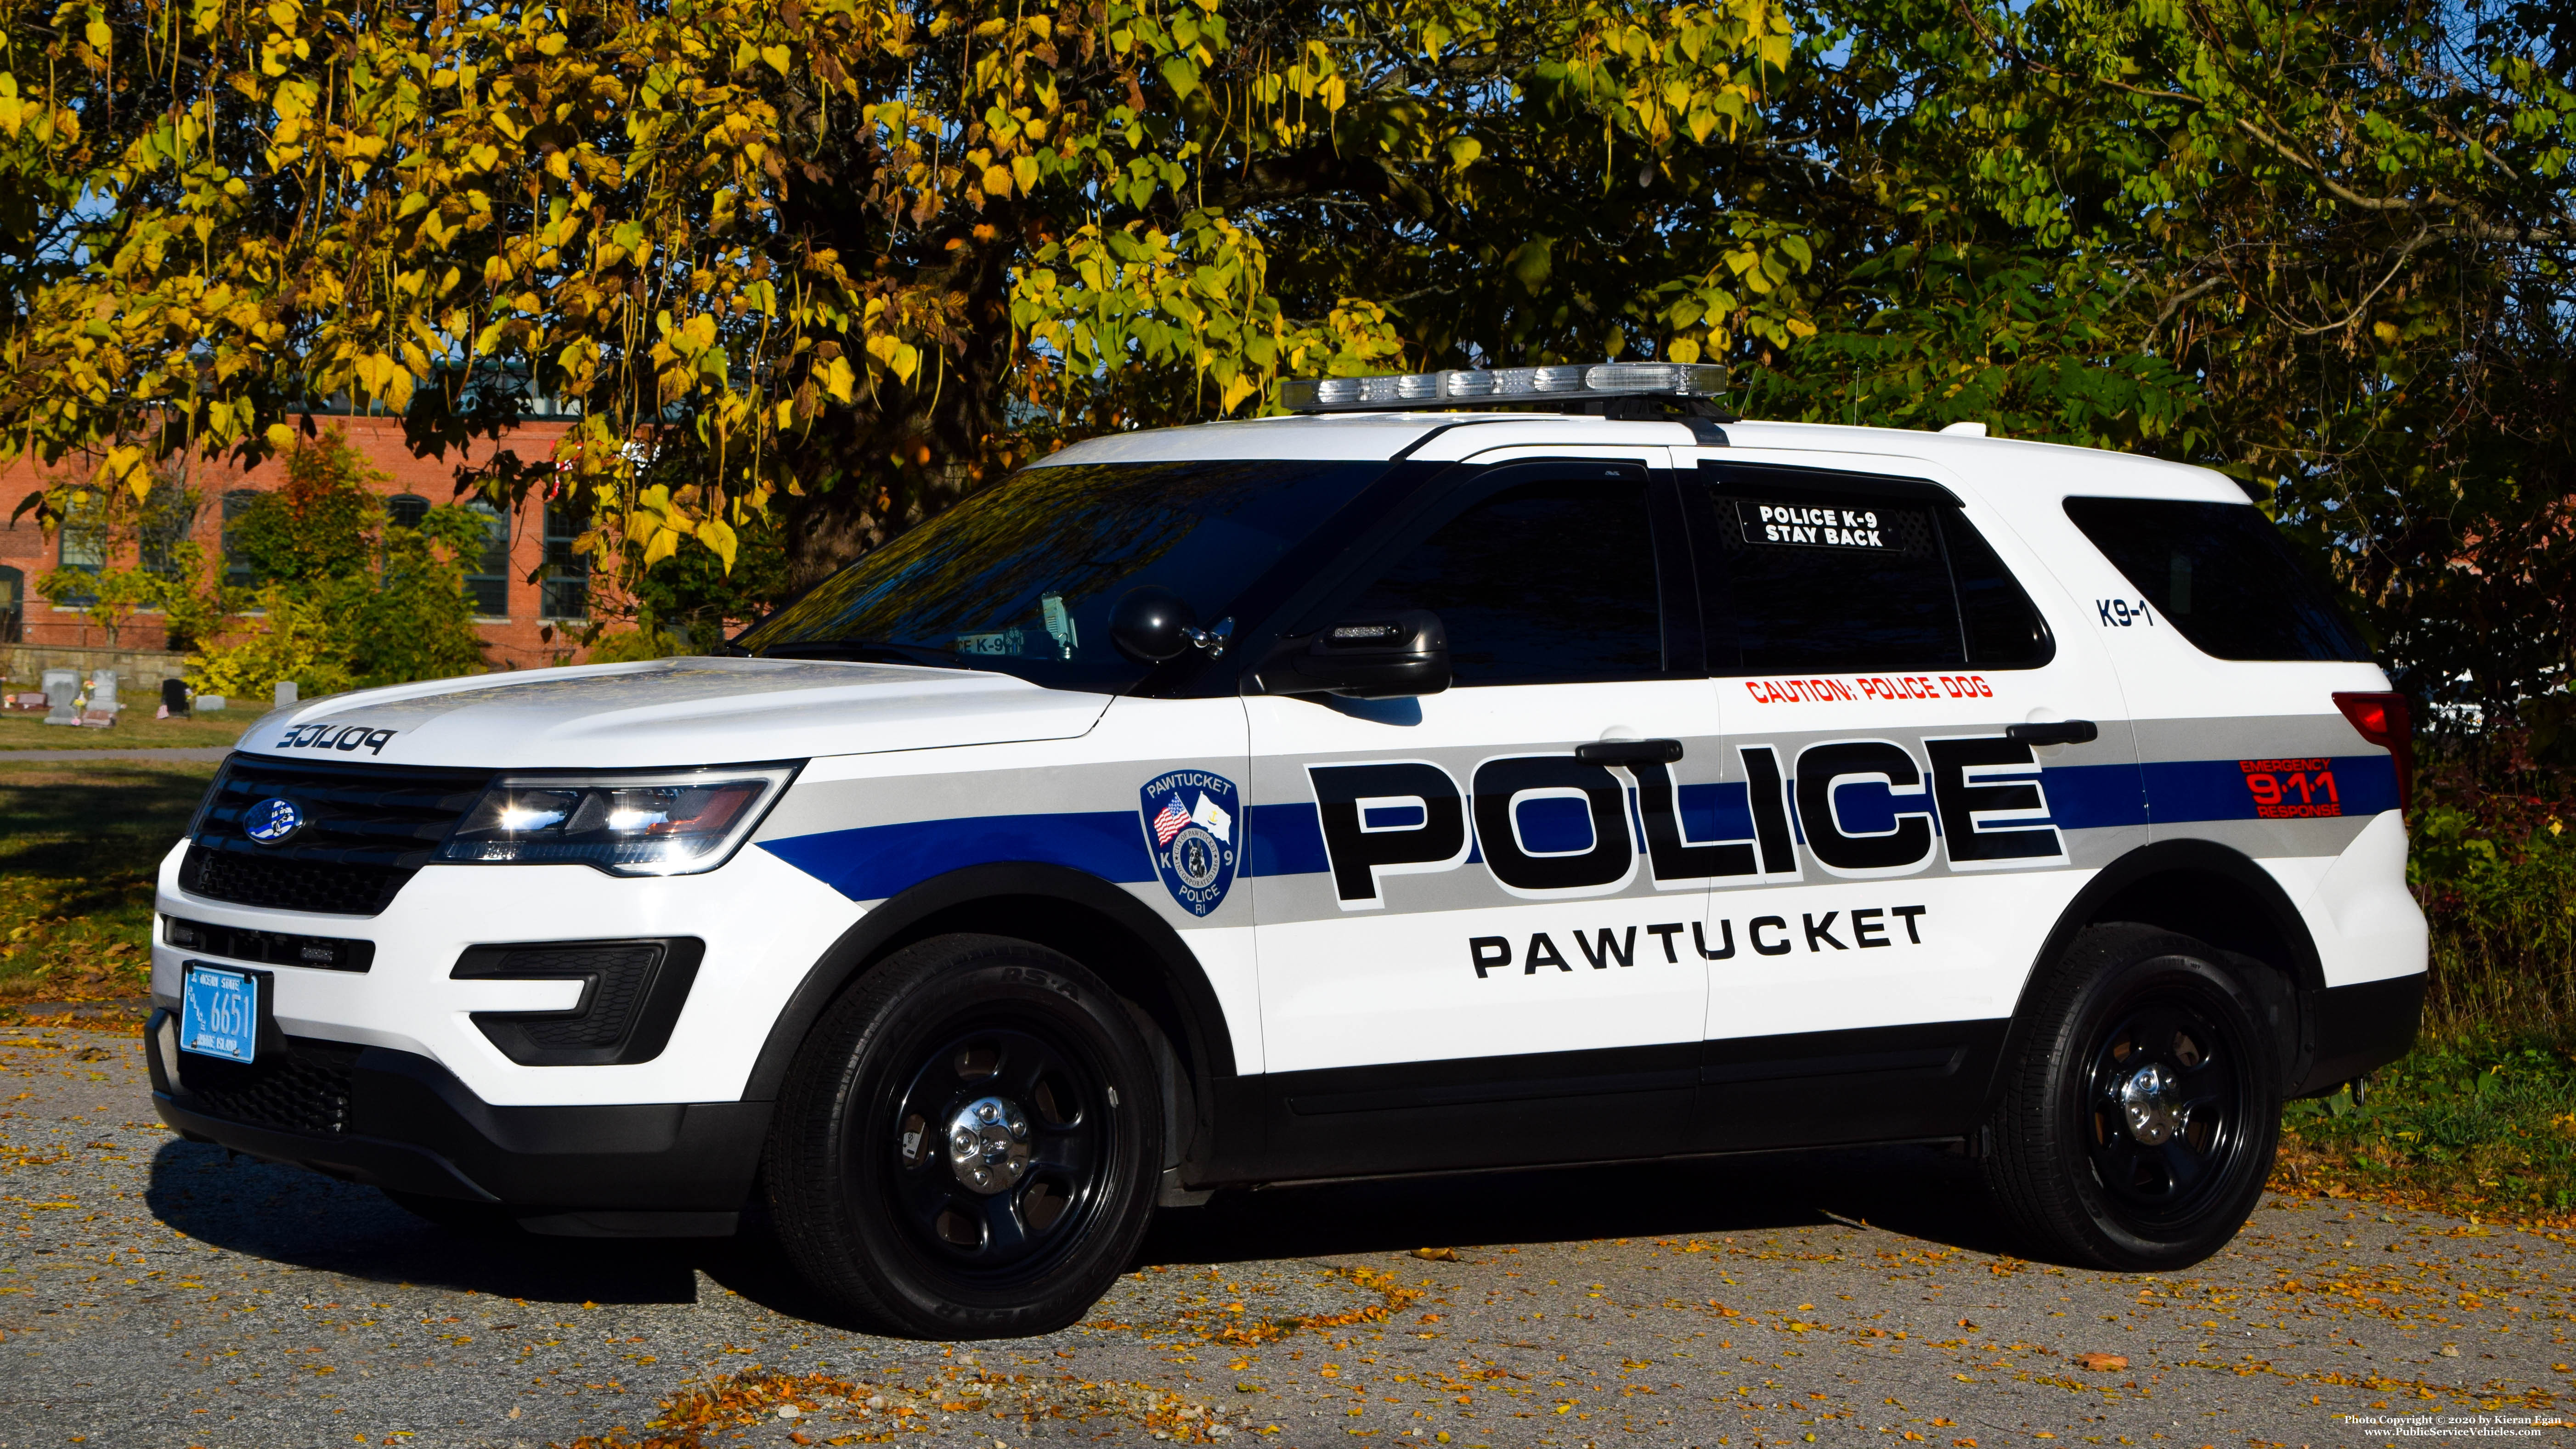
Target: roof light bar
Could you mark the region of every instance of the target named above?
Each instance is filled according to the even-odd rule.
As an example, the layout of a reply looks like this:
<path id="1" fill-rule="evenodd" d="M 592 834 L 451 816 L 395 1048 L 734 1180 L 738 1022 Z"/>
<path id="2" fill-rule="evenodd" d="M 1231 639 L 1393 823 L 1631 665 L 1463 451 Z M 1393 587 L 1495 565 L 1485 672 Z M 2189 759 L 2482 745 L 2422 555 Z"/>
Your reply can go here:
<path id="1" fill-rule="evenodd" d="M 1452 406 L 1465 402 L 1522 402 L 1561 398 L 1596 398 L 1616 396 L 1711 396 L 1723 391 L 1727 369 L 1717 365 L 1656 362 L 1613 362 L 1483 370 L 1464 369 L 1415 374 L 1288 380 L 1281 384 L 1281 402 L 1290 412 L 1379 411 Z"/>

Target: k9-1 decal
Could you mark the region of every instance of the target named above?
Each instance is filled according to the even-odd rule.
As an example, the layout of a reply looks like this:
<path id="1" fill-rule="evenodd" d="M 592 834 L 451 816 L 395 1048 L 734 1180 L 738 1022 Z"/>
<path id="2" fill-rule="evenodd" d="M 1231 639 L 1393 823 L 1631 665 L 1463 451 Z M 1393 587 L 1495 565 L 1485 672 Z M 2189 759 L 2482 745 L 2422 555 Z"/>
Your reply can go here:
<path id="1" fill-rule="evenodd" d="M 327 749 L 350 753 L 364 747 L 371 755 L 381 754 L 382 749 L 399 731 L 392 728 L 373 728 L 360 724 L 333 725 L 311 724 L 292 729 L 271 747 L 278 749 Z"/>
<path id="2" fill-rule="evenodd" d="M 1804 912 L 1795 926 L 1783 915 L 1762 915 L 1748 919 L 1743 939 L 1758 956 L 1783 956 L 1798 950 L 1802 936 L 1807 953 L 1923 944 L 1922 920 L 1929 912 L 1924 905 L 1853 908 L 1818 912 Z M 1646 924 L 1645 964 L 1679 964 L 1685 960 L 1720 961 L 1736 957 L 1738 948 L 1734 920 L 1724 917 L 1712 922 Z M 1549 931 L 1531 932 L 1525 948 L 1516 948 L 1515 938 L 1497 935 L 1468 938 L 1469 962 L 1479 980 L 1517 965 L 1521 975 L 1538 974 L 1544 967 L 1570 973 L 1577 968 Z M 1629 968 L 1639 964 L 1639 926 L 1567 932 L 1575 958 L 1591 969 Z"/>
<path id="3" fill-rule="evenodd" d="M 1998 734 L 1924 740 L 1924 759 L 1894 740 L 1858 739 L 1808 744 L 1786 770 L 1771 744 L 1739 745 L 1735 780 L 1703 784 L 1676 779 L 1675 766 L 1654 762 L 1594 763 L 1567 753 L 1500 756 L 1478 763 L 1466 789 L 1441 765 L 1418 760 L 1308 766 L 1337 900 L 1344 910 L 1380 909 L 1387 876 L 1453 871 L 1477 858 L 1507 894 L 1538 900 L 1619 892 L 1645 871 L 1658 889 L 1799 881 L 1809 860 L 1828 877 L 1900 877 L 1929 868 L 1944 847 L 1953 870 L 2023 868 L 2066 863 L 2064 838 L 2052 819 L 2031 747 Z M 1686 811 L 1683 796 L 1697 796 L 1699 808 Z"/>

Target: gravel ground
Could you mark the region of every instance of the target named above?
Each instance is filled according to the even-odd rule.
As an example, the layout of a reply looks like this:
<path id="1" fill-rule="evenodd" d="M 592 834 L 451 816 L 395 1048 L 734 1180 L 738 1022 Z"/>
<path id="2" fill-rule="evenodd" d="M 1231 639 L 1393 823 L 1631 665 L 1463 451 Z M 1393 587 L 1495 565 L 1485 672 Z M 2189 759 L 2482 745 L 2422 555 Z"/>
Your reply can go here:
<path id="1" fill-rule="evenodd" d="M 2126 1276 L 2063 1269 L 2003 1255 L 1958 1159 L 1906 1150 L 1277 1190 L 1163 1215 L 1143 1262 L 1082 1326 L 1044 1339 L 954 1346 L 889 1341 L 835 1327 L 759 1242 L 640 1244 L 458 1237 L 416 1221 L 371 1191 L 178 1141 L 154 1120 L 138 1048 L 120 1033 L 46 1026 L 0 1044 L 0 1446 L 539 1446 L 594 1435 L 609 1443 L 1045 1445 L 1233 1439 L 1312 1447 L 1373 1439 L 1478 1446 L 1932 1443 L 2415 1444 L 2507 1437 L 2567 1444 L 2571 1247 L 2562 1239 L 2347 1203 L 2271 1198 L 2228 1252 L 2184 1275 Z"/>

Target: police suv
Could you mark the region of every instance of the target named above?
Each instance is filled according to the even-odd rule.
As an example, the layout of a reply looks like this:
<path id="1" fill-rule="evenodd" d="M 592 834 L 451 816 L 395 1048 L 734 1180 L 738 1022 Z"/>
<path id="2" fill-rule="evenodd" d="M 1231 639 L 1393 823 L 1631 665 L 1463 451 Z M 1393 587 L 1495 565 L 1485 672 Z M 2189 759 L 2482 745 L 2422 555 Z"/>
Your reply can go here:
<path id="1" fill-rule="evenodd" d="M 1709 368 L 1617 363 L 1296 383 L 1293 416 L 1103 437 L 1065 449 L 880 548 L 708 657 L 488 675 L 318 698 L 265 718 L 230 757 L 160 877 L 150 1072 L 160 1115 L 183 1135 L 379 1187 L 424 1216 L 572 1236 L 725 1235 L 757 1206 L 810 1281 L 883 1330 L 944 1337 L 1037 1333 L 1077 1320 L 1130 1258 L 1153 1210 L 1254 1183 L 1871 1143 L 1952 1143 L 1980 1161 L 1999 1207 L 2037 1253 L 2107 1268 L 2177 1268 L 2226 1243 L 2258 1200 L 2285 1097 L 2325 1092 L 2402 1053 L 2418 1022 L 2428 937 L 2405 883 L 2406 703 L 2236 484 L 2210 471 L 2102 452 L 1944 434 L 1737 421 L 1712 406 Z"/>

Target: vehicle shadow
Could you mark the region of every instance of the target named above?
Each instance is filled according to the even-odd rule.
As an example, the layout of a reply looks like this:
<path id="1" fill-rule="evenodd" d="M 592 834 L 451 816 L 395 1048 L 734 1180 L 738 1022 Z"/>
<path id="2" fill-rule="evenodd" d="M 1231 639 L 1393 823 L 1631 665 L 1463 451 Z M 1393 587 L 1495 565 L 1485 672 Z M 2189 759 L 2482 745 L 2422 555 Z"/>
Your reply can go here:
<path id="1" fill-rule="evenodd" d="M 1137 1258 L 1140 1265 L 1290 1260 L 1441 1247 L 1751 1233 L 1851 1221 L 1955 1247 L 2002 1254 L 2010 1249 L 1976 1185 L 1973 1163 L 1925 1148 L 1879 1148 L 1353 1181 L 1222 1193 L 1201 1207 L 1160 1212 Z M 145 1202 L 158 1221 L 212 1247 L 366 1281 L 437 1287 L 547 1303 L 688 1304 L 699 1300 L 699 1276 L 779 1314 L 850 1331 L 861 1327 L 815 1293 L 786 1260 L 755 1211 L 736 1239 L 600 1240 L 540 1237 L 508 1230 L 465 1233 L 416 1218 L 375 1190 L 195 1143 L 169 1142 L 154 1155 Z"/>
<path id="2" fill-rule="evenodd" d="M 338 1181 L 307 1170 L 232 1156 L 221 1147 L 182 1141 L 162 1145 L 153 1158 L 145 1204 L 162 1224 L 211 1246 L 276 1262 L 377 1282 L 432 1286 L 542 1302 L 656 1304 L 690 1303 L 698 1297 L 697 1271 L 711 1244 L 698 1240 L 612 1241 L 536 1237 L 507 1229 L 469 1234 L 437 1226 L 406 1212 L 373 1188 Z"/>
<path id="3" fill-rule="evenodd" d="M 1221 1194 L 1201 1208 L 1161 1213 L 1139 1257 L 1151 1264 L 1281 1259 L 1472 1245 L 1673 1236 L 1708 1236 L 1820 1225 L 1840 1218 L 1947 1245 L 2000 1254 L 2011 1248 L 1979 1190 L 1974 1165 L 1956 1155 L 1920 1146 L 1799 1152 L 1330 1183 Z"/>

